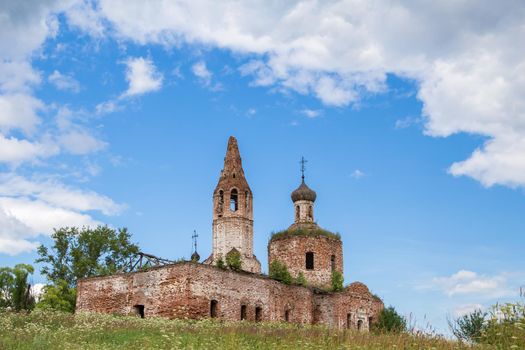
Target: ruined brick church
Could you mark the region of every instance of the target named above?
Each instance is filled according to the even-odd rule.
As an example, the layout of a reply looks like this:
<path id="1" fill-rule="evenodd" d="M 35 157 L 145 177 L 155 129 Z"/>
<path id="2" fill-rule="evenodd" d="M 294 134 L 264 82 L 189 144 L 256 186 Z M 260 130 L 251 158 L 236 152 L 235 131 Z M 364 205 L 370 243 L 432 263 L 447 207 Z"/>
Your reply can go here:
<path id="1" fill-rule="evenodd" d="M 268 263 L 277 261 L 285 265 L 295 281 L 299 277 L 307 282 L 306 286 L 297 284 L 285 284 L 261 274 L 261 265 L 254 253 L 253 244 L 253 195 L 245 176 L 236 139 L 230 136 L 222 172 L 213 194 L 213 250 L 210 256 L 201 263 L 196 252 L 192 257 L 192 261 L 174 263 L 133 272 L 81 279 L 77 286 L 77 312 L 90 311 L 147 317 L 186 318 L 199 319 L 208 317 L 229 320 L 268 321 L 284 321 L 305 324 L 323 324 L 331 327 L 367 330 L 383 307 L 381 300 L 372 294 L 364 284 L 355 281 L 339 292 L 330 291 L 333 272 L 343 273 L 343 250 L 340 236 L 321 229 L 314 220 L 314 204 L 317 194 L 306 185 L 303 173 L 301 185 L 291 194 L 295 212 L 294 221 L 288 229 L 272 235 L 268 245 Z M 230 252 L 241 254 L 241 272 L 220 267 Z"/>

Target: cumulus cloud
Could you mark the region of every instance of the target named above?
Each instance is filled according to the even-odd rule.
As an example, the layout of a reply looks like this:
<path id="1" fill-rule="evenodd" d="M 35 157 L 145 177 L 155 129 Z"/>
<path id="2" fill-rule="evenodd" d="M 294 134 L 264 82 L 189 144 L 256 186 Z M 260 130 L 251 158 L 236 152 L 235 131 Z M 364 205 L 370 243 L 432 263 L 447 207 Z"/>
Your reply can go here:
<path id="1" fill-rule="evenodd" d="M 373 1 L 343 0 L 327 2 L 305 1 L 279 2 L 215 2 L 210 0 L 169 2 L 151 2 L 120 0 L 101 0 L 96 9 L 118 36 L 142 44 L 154 43 L 169 47 L 185 42 L 201 44 L 230 50 L 250 58 L 240 68 L 241 74 L 252 76 L 254 85 L 271 86 L 315 96 L 327 105 L 342 106 L 357 103 L 365 96 L 386 91 L 387 75 L 391 74 L 414 81 L 418 87 L 417 97 L 423 104 L 425 132 L 428 136 L 443 137 L 462 132 L 484 135 L 489 140 L 466 160 L 459 160 L 450 169 L 451 174 L 470 176 L 488 186 L 496 184 L 524 187 L 525 121 L 525 43 L 515 39 L 525 37 L 525 3 L 518 1 L 439 2 L 423 3 L 415 1 Z"/>
<path id="2" fill-rule="evenodd" d="M 515 274 L 503 273 L 491 276 L 487 275 L 481 275 L 475 272 L 467 270 L 460 270 L 448 277 L 436 277 L 427 285 L 421 287 L 439 290 L 449 297 L 465 295 L 481 297 L 493 298 L 517 296 L 517 284 L 514 287 L 513 283 L 516 283 L 516 278 Z"/>
<path id="3" fill-rule="evenodd" d="M 365 177 L 365 173 L 358 169 L 355 169 L 351 174 L 350 176 L 355 179 L 359 179 L 363 177 L 364 175 Z"/>
<path id="4" fill-rule="evenodd" d="M 137 58 L 130 58 L 125 62 L 127 67 L 126 72 L 126 79 L 128 82 L 129 86 L 127 90 L 122 96 L 132 96 L 139 95 L 159 90 L 162 87 L 163 77 L 157 70 L 152 60 L 139 57 Z"/>
<path id="5" fill-rule="evenodd" d="M 100 212 L 105 215 L 116 215 L 125 209 L 125 205 L 117 204 L 108 197 L 92 191 L 82 190 L 68 186 L 53 178 L 30 179 L 11 173 L 2 173 L 0 177 L 0 253 L 5 253 L 13 255 L 32 250 L 36 247 L 37 243 L 35 239 L 40 235 L 48 235 L 56 228 L 66 226 L 94 226 L 102 223 L 92 218 L 91 212 Z"/>
<path id="6" fill-rule="evenodd" d="M 56 87 L 57 89 L 67 91 L 76 92 L 80 92 L 80 86 L 79 82 L 69 75 L 63 74 L 56 70 L 48 76 L 48 81 Z"/>
<path id="7" fill-rule="evenodd" d="M 317 117 L 321 115 L 321 111 L 319 110 L 307 109 L 303 109 L 302 111 L 301 109 L 301 114 L 302 114 L 308 117 L 308 118 L 312 118 L 312 119 Z"/>
<path id="8" fill-rule="evenodd" d="M 480 304 L 468 304 L 464 305 L 461 305 L 455 308 L 454 311 L 454 316 L 456 317 L 460 317 L 471 313 L 477 310 L 481 310 L 482 311 L 484 310 L 484 306 Z"/>
<path id="9" fill-rule="evenodd" d="M 192 71 L 195 76 L 199 78 L 200 82 L 206 87 L 207 87 L 211 90 L 217 91 L 222 90 L 222 85 L 219 83 L 212 84 L 212 80 L 213 74 L 207 67 L 205 62 L 201 60 L 192 65 Z"/>

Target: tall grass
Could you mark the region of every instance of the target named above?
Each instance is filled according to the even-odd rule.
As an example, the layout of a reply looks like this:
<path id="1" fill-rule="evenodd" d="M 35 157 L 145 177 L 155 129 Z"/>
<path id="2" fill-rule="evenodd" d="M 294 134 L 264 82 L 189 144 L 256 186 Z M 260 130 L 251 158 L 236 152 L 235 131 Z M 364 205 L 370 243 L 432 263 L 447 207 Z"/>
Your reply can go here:
<path id="1" fill-rule="evenodd" d="M 64 313 L 36 311 L 30 314 L 14 313 L 0 313 L 0 349 L 229 349 L 398 349 L 492 349 L 492 347 L 472 346 L 447 340 L 438 336 L 403 334 L 386 334 L 380 335 L 354 331 L 340 331 L 318 326 L 303 326 L 281 323 L 224 322 L 209 320 L 169 320 L 157 318 L 145 319 L 97 314 L 85 314 L 73 315 Z"/>

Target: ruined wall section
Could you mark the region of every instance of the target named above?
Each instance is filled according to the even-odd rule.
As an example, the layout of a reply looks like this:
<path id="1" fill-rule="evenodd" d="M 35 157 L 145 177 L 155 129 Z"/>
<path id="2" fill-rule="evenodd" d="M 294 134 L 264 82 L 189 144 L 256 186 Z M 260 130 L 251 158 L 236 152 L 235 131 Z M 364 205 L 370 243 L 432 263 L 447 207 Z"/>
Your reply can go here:
<path id="1" fill-rule="evenodd" d="M 270 265 L 272 261 L 277 260 L 285 264 L 293 277 L 296 278 L 301 271 L 310 285 L 324 288 L 331 287 L 332 264 L 332 256 L 334 256 L 334 270 L 343 273 L 343 259 L 342 244 L 341 240 L 321 235 L 314 236 L 300 235 L 294 235 L 270 240 L 268 247 L 268 260 Z M 306 269 L 306 253 L 311 251 L 314 255 L 314 269 Z"/>
<path id="2" fill-rule="evenodd" d="M 318 293 L 314 295 L 314 319 L 315 323 L 325 324 L 331 327 L 342 329 L 346 328 L 351 329 L 358 329 L 362 331 L 369 331 L 371 324 L 376 321 L 379 314 L 384 307 L 382 301 L 373 296 L 365 285 L 359 282 L 354 282 L 347 287 L 344 291 L 336 293 Z"/>
<path id="3" fill-rule="evenodd" d="M 286 310 L 290 322 L 309 324 L 313 322 L 313 293 L 310 289 L 298 286 L 288 286 L 263 276 L 244 272 L 234 272 L 207 265 L 190 263 L 180 263 L 141 272 L 83 279 L 78 281 L 77 312 L 85 311 L 131 315 L 137 314 L 136 306 L 140 305 L 144 306 L 144 317 L 159 316 L 169 318 L 189 318 L 196 319 L 210 317 L 212 299 L 217 301 L 217 318 L 236 321 L 241 319 L 241 306 L 246 305 L 246 319 L 254 321 L 256 317 L 256 308 L 260 308 L 260 320 L 273 321 L 285 320 Z"/>
<path id="4" fill-rule="evenodd" d="M 190 294 L 193 296 L 193 300 L 200 310 L 197 317 L 208 317 L 210 313 L 210 306 L 211 300 L 217 300 L 217 317 L 228 320 L 237 321 L 241 319 L 241 306 L 246 305 L 246 320 L 256 321 L 256 308 L 260 308 L 260 321 L 284 321 L 288 309 L 288 321 L 298 323 L 308 324 L 312 322 L 312 298 L 313 292 L 309 289 L 298 286 L 289 286 L 262 276 L 227 270 L 221 270 L 215 267 L 203 265 L 192 265 L 191 269 Z"/>

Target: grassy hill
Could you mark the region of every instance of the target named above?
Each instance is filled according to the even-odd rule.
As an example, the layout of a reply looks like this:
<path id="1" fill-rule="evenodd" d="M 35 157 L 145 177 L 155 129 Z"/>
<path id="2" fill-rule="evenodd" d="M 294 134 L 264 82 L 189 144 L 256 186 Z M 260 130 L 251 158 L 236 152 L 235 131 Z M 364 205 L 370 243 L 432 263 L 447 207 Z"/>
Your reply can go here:
<path id="1" fill-rule="evenodd" d="M 391 335 L 378 335 L 354 331 L 338 331 L 316 326 L 302 326 L 280 323 L 252 323 L 244 322 L 236 323 L 207 320 L 198 321 L 182 320 L 168 320 L 156 318 L 147 319 L 91 314 L 74 315 L 62 313 L 37 311 L 30 314 L 0 313 L 0 349 L 333 349 L 490 349 L 483 347 L 472 347 L 437 337 L 417 336 L 407 334 Z"/>

